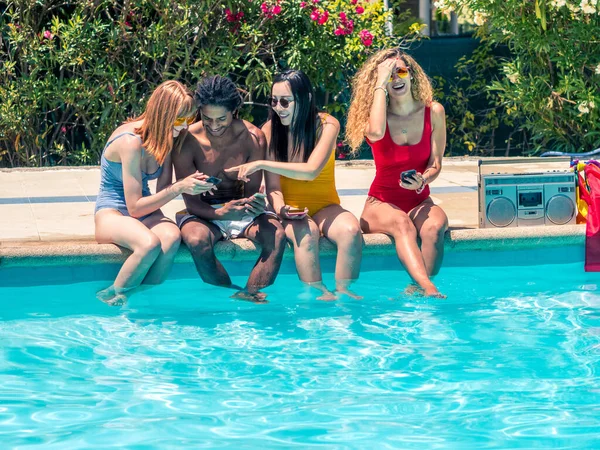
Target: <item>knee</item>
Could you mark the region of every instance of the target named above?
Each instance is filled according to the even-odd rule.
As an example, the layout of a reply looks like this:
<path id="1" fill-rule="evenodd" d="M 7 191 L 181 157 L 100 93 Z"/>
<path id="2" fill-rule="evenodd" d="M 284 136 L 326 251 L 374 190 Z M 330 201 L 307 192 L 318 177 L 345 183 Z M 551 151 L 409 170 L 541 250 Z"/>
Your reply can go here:
<path id="1" fill-rule="evenodd" d="M 274 237 L 274 247 L 278 249 L 285 249 L 286 242 L 287 242 L 285 230 L 281 224 L 282 223 L 278 223 L 275 230 Z"/>
<path id="2" fill-rule="evenodd" d="M 133 249 L 134 253 L 139 254 L 142 258 L 147 259 L 156 259 L 159 255 L 161 251 L 161 242 L 159 238 L 154 233 L 150 233 Z"/>
<path id="3" fill-rule="evenodd" d="M 191 253 L 201 255 L 209 253 L 213 251 L 213 245 L 210 237 L 202 234 L 197 234 L 183 233 L 182 238 L 184 242 L 189 249 Z"/>
<path id="4" fill-rule="evenodd" d="M 259 241 L 263 251 L 272 252 L 282 252 L 285 250 L 286 238 L 286 234 L 284 229 L 280 222 L 274 219 L 268 230 L 261 230 Z"/>
<path id="5" fill-rule="evenodd" d="M 310 221 L 308 229 L 308 232 L 301 240 L 299 244 L 299 248 L 310 252 L 314 252 L 318 251 L 320 237 L 321 235 L 320 231 L 317 225 Z"/>
<path id="6" fill-rule="evenodd" d="M 362 243 L 362 233 L 360 225 L 357 221 L 353 221 L 348 223 L 344 224 L 340 230 L 336 230 L 339 236 L 336 240 L 338 246 L 349 245 L 357 245 Z"/>
<path id="7" fill-rule="evenodd" d="M 167 231 L 162 233 L 161 237 L 160 237 L 162 245 L 163 250 L 165 253 L 177 251 L 180 245 L 181 241 L 181 233 L 177 227 L 173 226 Z"/>
<path id="8" fill-rule="evenodd" d="M 393 230 L 394 236 L 414 236 L 416 239 L 416 229 L 413 223 L 409 217 L 405 215 L 394 218 L 393 225 Z"/>
<path id="9" fill-rule="evenodd" d="M 445 233 L 447 226 L 445 222 L 440 222 L 430 221 L 432 222 L 427 222 L 422 226 L 419 234 L 422 242 L 430 242 L 437 243 L 443 241 Z"/>

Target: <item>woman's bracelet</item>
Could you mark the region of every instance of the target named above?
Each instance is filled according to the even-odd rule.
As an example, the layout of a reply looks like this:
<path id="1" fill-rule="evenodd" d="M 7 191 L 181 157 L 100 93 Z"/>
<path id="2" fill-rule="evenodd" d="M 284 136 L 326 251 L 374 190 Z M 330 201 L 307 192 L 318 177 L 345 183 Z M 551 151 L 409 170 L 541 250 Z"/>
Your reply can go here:
<path id="1" fill-rule="evenodd" d="M 427 185 L 426 180 L 423 176 L 422 178 L 422 182 L 423 181 L 422 185 L 416 190 L 416 194 L 418 195 L 422 193 L 426 186 Z"/>
<path id="2" fill-rule="evenodd" d="M 384 92 L 386 100 L 387 102 L 388 98 L 388 94 L 387 89 L 381 86 L 378 86 L 374 88 L 374 93 L 378 90 L 380 89 Z"/>

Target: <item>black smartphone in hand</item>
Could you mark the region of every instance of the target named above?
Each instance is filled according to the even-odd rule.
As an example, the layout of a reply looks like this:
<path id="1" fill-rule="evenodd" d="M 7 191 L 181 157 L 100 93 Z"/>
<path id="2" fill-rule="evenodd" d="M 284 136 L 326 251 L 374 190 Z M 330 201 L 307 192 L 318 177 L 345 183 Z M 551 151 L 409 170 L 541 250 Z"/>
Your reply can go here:
<path id="1" fill-rule="evenodd" d="M 415 181 L 414 177 L 417 173 L 415 169 L 405 171 L 401 173 L 401 181 L 405 183 L 410 183 L 411 181 Z"/>
<path id="2" fill-rule="evenodd" d="M 222 182 L 222 181 L 220 178 L 212 176 L 205 180 L 208 184 L 209 183 L 216 185 Z"/>

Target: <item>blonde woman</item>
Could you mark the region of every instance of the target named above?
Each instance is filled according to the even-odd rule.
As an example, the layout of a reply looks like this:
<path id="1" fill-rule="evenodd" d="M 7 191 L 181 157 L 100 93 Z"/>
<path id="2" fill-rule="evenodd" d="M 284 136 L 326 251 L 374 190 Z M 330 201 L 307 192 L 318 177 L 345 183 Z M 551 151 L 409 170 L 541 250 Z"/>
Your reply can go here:
<path id="1" fill-rule="evenodd" d="M 437 178 L 441 170 L 446 141 L 445 109 L 438 103 L 433 101 L 430 81 L 422 69 L 412 57 L 397 49 L 381 50 L 372 56 L 357 73 L 353 81 L 353 94 L 347 124 L 347 140 L 352 149 L 356 151 L 365 138 L 372 149 L 376 168 L 376 176 L 371 186 L 361 219 L 361 228 L 368 233 L 386 233 L 394 238 L 398 257 L 412 278 L 427 296 L 442 296 L 430 278 L 439 272 L 443 257 L 444 235 L 449 221 L 443 210 L 432 202 L 428 185 Z M 418 237 L 422 247 L 418 247 Z"/>
<path id="2" fill-rule="evenodd" d="M 187 126 L 194 121 L 196 109 L 192 95 L 180 82 L 168 81 L 158 86 L 151 96 L 143 114 L 124 123 L 112 133 L 102 153 L 100 189 L 95 208 L 95 232 L 97 243 L 113 243 L 133 251 L 121 268 L 112 286 L 98 293 L 98 298 L 112 305 L 121 304 L 126 300 L 125 293 L 143 284 L 159 284 L 165 280 L 180 244 L 180 233 L 177 225 L 163 215 L 160 208 L 180 194 L 199 194 L 211 190 L 215 186 L 205 182 L 206 176 L 196 173 L 171 185 L 170 153 L 181 146 Z M 158 179 L 157 194 L 151 194 L 148 185 L 148 180 Z"/>

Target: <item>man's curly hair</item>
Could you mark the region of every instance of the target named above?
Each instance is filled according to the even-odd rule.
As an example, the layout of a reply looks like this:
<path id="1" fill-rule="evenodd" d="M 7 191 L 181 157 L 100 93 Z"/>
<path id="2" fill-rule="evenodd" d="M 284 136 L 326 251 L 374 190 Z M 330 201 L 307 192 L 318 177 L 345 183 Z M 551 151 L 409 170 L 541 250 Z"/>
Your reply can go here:
<path id="1" fill-rule="evenodd" d="M 218 75 L 214 75 L 202 79 L 198 84 L 194 96 L 197 106 L 200 108 L 207 105 L 221 106 L 232 112 L 236 111 L 243 103 L 242 97 L 235 84 L 229 78 Z"/>

